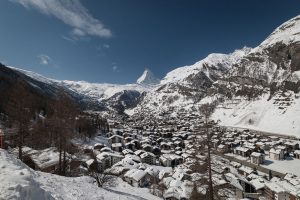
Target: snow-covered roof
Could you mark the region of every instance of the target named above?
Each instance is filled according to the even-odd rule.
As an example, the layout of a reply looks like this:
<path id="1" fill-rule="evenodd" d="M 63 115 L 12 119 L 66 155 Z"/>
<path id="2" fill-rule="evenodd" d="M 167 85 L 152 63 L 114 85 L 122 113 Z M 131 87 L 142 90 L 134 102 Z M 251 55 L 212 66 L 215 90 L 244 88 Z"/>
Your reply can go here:
<path id="1" fill-rule="evenodd" d="M 97 160 L 101 161 L 102 160 L 108 157 L 112 157 L 123 158 L 125 157 L 121 155 L 116 153 L 110 152 L 103 152 L 97 155 Z"/>
<path id="2" fill-rule="evenodd" d="M 267 187 L 271 190 L 276 193 L 282 193 L 287 191 L 281 187 L 281 186 L 274 182 L 270 182 L 265 184 L 266 186 Z"/>
<path id="3" fill-rule="evenodd" d="M 53 165 L 57 165 L 59 161 L 59 153 L 55 147 L 50 147 L 52 148 L 43 149 L 45 150 L 38 151 L 35 154 L 31 155 L 31 158 L 37 166 L 41 169 L 43 169 Z"/>
<path id="4" fill-rule="evenodd" d="M 150 156 L 151 157 L 155 157 L 155 155 L 154 154 L 149 152 L 146 152 L 142 154 L 141 153 L 140 157 L 143 158 Z"/>
<path id="5" fill-rule="evenodd" d="M 262 153 L 254 152 L 253 153 L 252 151 L 251 156 L 255 157 L 259 157 L 263 155 Z"/>
<path id="6" fill-rule="evenodd" d="M 122 147 L 122 143 L 113 143 L 112 146 L 112 148 L 121 147 Z"/>
<path id="7" fill-rule="evenodd" d="M 235 150 L 245 152 L 249 151 L 249 149 L 244 147 L 236 147 Z"/>
<path id="8" fill-rule="evenodd" d="M 140 181 L 143 177 L 147 175 L 147 172 L 146 172 L 142 170 L 136 169 L 132 169 L 130 170 L 124 174 L 124 177 L 126 177 L 134 179 L 136 181 Z"/>

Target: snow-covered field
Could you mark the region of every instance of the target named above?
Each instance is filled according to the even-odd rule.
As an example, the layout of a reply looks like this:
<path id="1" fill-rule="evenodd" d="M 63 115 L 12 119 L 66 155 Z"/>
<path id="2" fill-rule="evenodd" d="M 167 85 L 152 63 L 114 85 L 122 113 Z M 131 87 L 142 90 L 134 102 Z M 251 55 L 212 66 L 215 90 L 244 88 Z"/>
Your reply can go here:
<path id="1" fill-rule="evenodd" d="M 286 160 L 275 160 L 271 159 L 268 157 L 266 157 L 265 160 L 265 164 L 260 165 L 262 166 L 269 169 L 283 173 L 291 173 L 300 177 L 300 168 L 299 170 L 300 165 L 300 161 L 299 159 L 295 159 L 291 158 Z"/>
<path id="2" fill-rule="evenodd" d="M 219 106 L 218 107 L 212 117 L 215 121 L 220 120 L 220 125 L 237 127 L 246 128 L 273 133 L 285 135 L 292 135 L 300 137 L 300 101 L 299 97 L 297 98 L 291 97 L 290 105 L 286 107 L 286 103 L 283 99 L 278 101 L 276 97 L 268 101 L 268 95 L 266 95 L 261 98 L 257 100 L 250 101 L 243 99 L 239 99 L 227 101 Z"/>
<path id="3" fill-rule="evenodd" d="M 86 199 L 91 200 L 95 199 L 100 200 L 142 200 L 148 199 L 151 200 L 158 200 L 159 198 L 150 194 L 146 188 L 135 188 L 122 181 L 120 178 L 116 178 L 115 185 L 103 188 L 98 188 L 93 179 L 89 177 L 80 177 L 76 178 L 66 177 L 35 171 L 28 167 L 19 160 L 15 158 L 4 150 L 0 149 L 0 199 L 6 200 L 13 199 L 36 200 L 47 199 L 45 200 L 59 199 L 74 200 L 78 199 L 82 200 Z"/>

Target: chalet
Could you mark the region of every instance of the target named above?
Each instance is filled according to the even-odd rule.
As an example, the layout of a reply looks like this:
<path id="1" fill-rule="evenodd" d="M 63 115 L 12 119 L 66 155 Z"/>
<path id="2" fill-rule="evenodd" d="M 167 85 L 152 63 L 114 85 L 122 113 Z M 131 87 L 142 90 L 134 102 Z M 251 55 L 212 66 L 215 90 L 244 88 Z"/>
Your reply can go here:
<path id="1" fill-rule="evenodd" d="M 133 143 L 135 148 L 138 149 L 139 149 L 141 145 L 140 146 L 140 141 L 135 139 L 130 142 Z"/>
<path id="2" fill-rule="evenodd" d="M 108 138 L 108 140 L 110 144 L 117 143 L 123 143 L 123 139 L 124 140 L 122 136 L 118 135 L 112 135 L 112 136 Z"/>
<path id="3" fill-rule="evenodd" d="M 170 150 L 171 148 L 170 144 L 169 144 L 165 142 L 161 142 L 160 145 L 161 150 Z"/>
<path id="4" fill-rule="evenodd" d="M 256 152 L 252 152 L 250 156 L 251 158 L 251 163 L 258 165 L 262 164 L 263 163 L 265 159 L 265 155 L 261 153 Z"/>
<path id="5" fill-rule="evenodd" d="M 135 153 L 130 149 L 125 149 L 121 152 L 125 155 L 129 154 L 132 155 Z"/>
<path id="6" fill-rule="evenodd" d="M 247 176 L 254 172 L 255 171 L 251 168 L 243 165 L 239 168 L 238 169 L 239 174 L 244 175 L 242 176 Z"/>
<path id="7" fill-rule="evenodd" d="M 58 169 L 59 163 L 59 153 L 56 148 L 53 147 L 38 151 L 34 150 L 27 154 L 29 156 L 27 161 L 28 161 L 33 169 L 40 171 L 46 172 L 53 173 Z M 70 163 L 70 157 L 68 153 L 67 156 L 68 163 Z"/>
<path id="8" fill-rule="evenodd" d="M 134 155 L 141 156 L 141 154 L 145 153 L 147 151 L 141 150 L 137 150 L 133 153 L 136 154 Z"/>
<path id="9" fill-rule="evenodd" d="M 94 159 L 90 159 L 86 161 L 81 163 L 82 167 L 81 166 L 80 171 L 86 173 L 91 169 L 97 169 L 97 164 Z"/>
<path id="10" fill-rule="evenodd" d="M 105 147 L 101 149 L 100 152 L 100 153 L 105 152 L 112 152 L 112 149 L 108 147 Z M 97 153 L 97 155 L 98 155 L 98 154 Z"/>
<path id="11" fill-rule="evenodd" d="M 96 143 L 93 147 L 93 149 L 98 150 L 100 150 L 105 147 L 105 144 L 101 143 Z"/>
<path id="12" fill-rule="evenodd" d="M 120 128 L 116 128 L 112 130 L 115 135 L 123 136 L 124 130 L 123 131 L 122 127 L 118 127 Z"/>
<path id="13" fill-rule="evenodd" d="M 182 157 L 175 154 L 162 154 L 159 159 L 162 165 L 168 167 L 174 167 L 182 163 L 183 162 L 183 158 Z"/>
<path id="14" fill-rule="evenodd" d="M 250 151 L 251 153 L 250 149 L 243 147 L 236 147 L 234 150 L 234 154 L 241 155 L 239 156 L 245 157 L 249 157 L 250 155 Z"/>
<path id="15" fill-rule="evenodd" d="M 269 157 L 274 160 L 280 160 L 284 159 L 284 151 L 281 149 L 277 149 L 271 148 L 273 149 L 270 149 L 269 153 Z"/>
<path id="16" fill-rule="evenodd" d="M 183 147 L 183 141 L 182 140 L 178 140 L 178 139 L 174 141 L 174 145 L 177 147 Z"/>
<path id="17" fill-rule="evenodd" d="M 124 174 L 124 180 L 130 184 L 131 185 L 135 187 L 146 187 L 150 185 L 151 181 L 151 176 L 146 172 L 142 170 L 136 169 L 132 169 L 130 170 Z"/>
<path id="18" fill-rule="evenodd" d="M 128 136 L 129 137 L 125 137 L 124 140 L 124 142 L 127 143 L 133 140 L 133 138 Z"/>
<path id="19" fill-rule="evenodd" d="M 186 153 L 182 153 L 181 156 L 182 157 L 184 162 L 186 162 L 188 160 L 193 158 L 194 157 L 190 154 Z"/>
<path id="20" fill-rule="evenodd" d="M 295 152 L 294 150 L 294 156 L 296 159 L 300 159 L 300 150 L 296 150 Z"/>
<path id="21" fill-rule="evenodd" d="M 270 182 L 265 184 L 264 196 L 268 199 L 281 200 L 290 200 L 288 195 L 284 188 L 281 187 L 281 186 L 274 182 Z"/>
<path id="22" fill-rule="evenodd" d="M 150 144 L 143 144 L 142 147 L 143 150 L 148 152 L 152 152 L 153 148 Z"/>
<path id="23" fill-rule="evenodd" d="M 98 167 L 99 171 L 103 171 L 108 168 L 109 168 L 116 163 L 120 161 L 125 157 L 121 155 L 116 153 L 110 152 L 103 152 L 96 156 L 96 158 L 98 163 Z"/>
<path id="24" fill-rule="evenodd" d="M 122 152 L 123 148 L 123 147 L 122 143 L 114 143 L 111 145 L 111 149 L 114 151 L 118 152 Z"/>
<path id="25" fill-rule="evenodd" d="M 144 153 L 140 155 L 141 159 L 142 162 L 145 163 L 152 165 L 156 164 L 156 157 L 153 153 L 147 152 Z"/>
<path id="26" fill-rule="evenodd" d="M 152 153 L 156 155 L 160 155 L 161 151 L 159 147 L 155 146 L 154 145 L 152 152 Z"/>
<path id="27" fill-rule="evenodd" d="M 217 151 L 221 153 L 226 153 L 228 150 L 228 145 L 224 144 L 220 144 L 219 146 L 218 144 Z"/>
<path id="28" fill-rule="evenodd" d="M 256 142 L 255 145 L 256 147 L 264 150 L 268 150 L 269 149 L 269 145 L 267 143 L 260 141 L 258 142 Z"/>
<path id="29" fill-rule="evenodd" d="M 290 140 L 292 141 L 285 142 L 284 145 L 286 148 L 287 152 L 289 152 L 289 153 L 295 150 L 298 150 L 299 148 L 299 143 L 296 141 Z"/>
<path id="30" fill-rule="evenodd" d="M 135 144 L 134 142 L 127 142 L 129 143 L 125 143 L 125 147 L 126 149 L 135 150 L 136 149 Z"/>

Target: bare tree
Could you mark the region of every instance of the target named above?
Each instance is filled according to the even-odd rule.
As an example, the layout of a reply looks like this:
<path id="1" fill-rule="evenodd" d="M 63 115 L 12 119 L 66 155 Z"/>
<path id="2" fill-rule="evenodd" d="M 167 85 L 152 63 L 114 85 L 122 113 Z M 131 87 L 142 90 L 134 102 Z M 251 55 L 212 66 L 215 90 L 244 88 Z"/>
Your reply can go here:
<path id="1" fill-rule="evenodd" d="M 98 187 L 102 187 L 106 184 L 112 183 L 113 182 L 112 180 L 112 176 L 111 176 L 104 172 L 99 170 L 97 166 L 97 164 L 94 164 L 96 165 L 92 165 L 89 169 L 89 173 L 88 171 L 89 176 L 93 177 L 96 180 L 97 184 Z"/>
<path id="2" fill-rule="evenodd" d="M 25 137 L 28 136 L 30 125 L 30 120 L 32 119 L 33 115 L 33 102 L 32 95 L 29 90 L 26 86 L 26 83 L 23 81 L 18 79 L 14 84 L 11 89 L 9 95 L 8 95 L 6 100 L 7 100 L 4 107 L 4 111 L 7 115 L 9 119 L 9 123 L 13 126 L 16 126 L 17 134 L 16 133 L 17 139 L 17 145 L 19 149 L 19 158 L 21 161 L 23 156 L 22 153 L 22 149 L 24 142 Z"/>
<path id="3" fill-rule="evenodd" d="M 75 129 L 75 120 L 77 113 L 77 107 L 68 95 L 61 90 L 58 95 L 57 99 L 51 106 L 52 113 L 49 119 L 49 125 L 53 132 L 53 138 L 55 138 L 54 143 L 57 147 L 59 151 L 59 163 L 58 174 L 62 175 L 66 175 L 67 163 L 67 152 L 70 147 L 70 141 L 74 135 Z"/>

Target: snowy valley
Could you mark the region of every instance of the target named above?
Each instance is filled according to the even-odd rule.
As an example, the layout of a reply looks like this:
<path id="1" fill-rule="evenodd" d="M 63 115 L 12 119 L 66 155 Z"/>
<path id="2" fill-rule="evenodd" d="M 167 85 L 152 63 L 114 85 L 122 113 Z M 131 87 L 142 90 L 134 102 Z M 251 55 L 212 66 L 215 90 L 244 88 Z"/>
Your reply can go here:
<path id="1" fill-rule="evenodd" d="M 0 99 L 0 199 L 48 200 L 57 199 L 150 200 L 163 199 L 167 200 L 226 199 L 232 200 L 241 199 L 267 200 L 271 199 L 300 200 L 300 172 L 298 168 L 300 163 L 300 15 L 280 25 L 259 46 L 252 48 L 244 47 L 228 54 L 213 53 L 192 65 L 183 66 L 170 71 L 160 80 L 147 67 L 134 84 L 91 83 L 84 81 L 54 80 L 32 72 L 10 66 L 0 65 L 0 94 L 6 97 Z"/>

